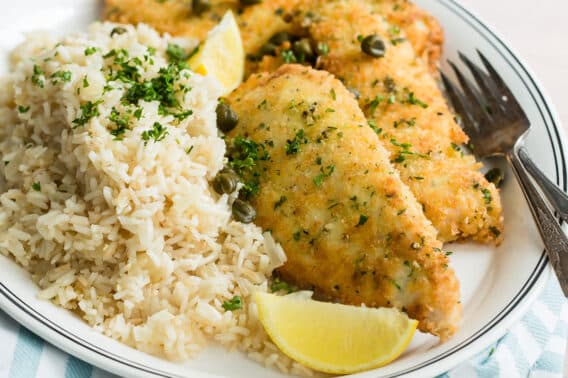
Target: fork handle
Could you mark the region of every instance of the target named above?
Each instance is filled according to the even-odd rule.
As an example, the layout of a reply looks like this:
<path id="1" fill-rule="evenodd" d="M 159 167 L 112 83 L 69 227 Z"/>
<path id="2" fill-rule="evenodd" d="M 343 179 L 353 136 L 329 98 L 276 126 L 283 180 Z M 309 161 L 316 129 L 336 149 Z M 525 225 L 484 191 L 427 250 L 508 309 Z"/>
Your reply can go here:
<path id="1" fill-rule="evenodd" d="M 520 184 L 522 190 L 526 198 L 542 239 L 544 243 L 547 254 L 557 276 L 564 294 L 568 299 L 568 238 L 538 190 L 531 180 L 530 176 L 524 168 L 521 160 L 516 152 L 509 152 L 507 157 Z"/>
<path id="2" fill-rule="evenodd" d="M 552 206 L 563 220 L 568 221 L 568 195 L 549 179 L 536 165 L 531 159 L 525 147 L 522 146 L 518 148 L 517 154 L 524 167 L 532 177 L 544 194 Z"/>

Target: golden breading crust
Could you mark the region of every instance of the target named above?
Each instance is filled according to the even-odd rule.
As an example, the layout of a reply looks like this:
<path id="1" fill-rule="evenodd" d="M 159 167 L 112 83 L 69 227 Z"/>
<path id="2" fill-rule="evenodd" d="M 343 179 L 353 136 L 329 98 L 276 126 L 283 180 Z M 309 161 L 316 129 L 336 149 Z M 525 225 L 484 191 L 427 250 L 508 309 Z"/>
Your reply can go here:
<path id="1" fill-rule="evenodd" d="M 211 0 L 211 10 L 198 15 L 193 13 L 190 3 L 186 0 L 171 0 L 160 2 L 153 0 L 105 0 L 104 18 L 110 21 L 124 23 L 146 23 L 160 31 L 169 33 L 173 35 L 204 39 L 209 31 L 222 17 L 225 12 L 230 9 L 237 15 L 246 54 L 256 54 L 260 48 L 271 36 L 280 31 L 291 31 L 292 25 L 284 21 L 292 12 L 292 8 L 309 1 L 299 0 L 278 0 L 264 1 L 257 5 L 240 8 L 238 0 Z M 410 41 L 419 55 L 429 62 L 433 69 L 437 66 L 443 41 L 443 33 L 441 27 L 433 17 L 409 1 L 401 0 L 367 0 L 374 11 L 384 16 L 394 25 L 398 26 Z M 256 64 L 249 62 L 246 72 L 251 73 L 259 69 Z"/>
<path id="2" fill-rule="evenodd" d="M 235 8 L 238 4 L 238 0 L 223 1 L 217 0 L 211 0 L 213 5 L 211 10 L 199 15 L 193 14 L 191 6 L 191 1 L 177 0 L 165 1 L 161 2 L 154 0 L 105 0 L 105 4 L 103 14 L 104 19 L 112 22 L 136 24 L 141 23 L 145 23 L 162 32 L 177 36 L 187 36 L 201 40 L 206 38 L 208 31 L 214 27 L 221 19 L 225 12 L 229 9 Z"/>
<path id="3" fill-rule="evenodd" d="M 366 120 L 356 101 L 343 85 L 330 74 L 299 65 L 284 65 L 273 74 L 252 75 L 242 86 L 229 96 L 228 101 L 240 117 L 239 125 L 228 136 L 229 151 L 235 151 L 235 142 L 241 135 L 257 143 L 257 148 L 269 154 L 257 162 L 253 172 L 258 175 L 260 191 L 251 200 L 258 213 L 256 223 L 265 229 L 270 229 L 275 239 L 282 244 L 289 261 L 278 271 L 283 277 L 328 298 L 348 304 L 397 307 L 418 320 L 420 329 L 446 339 L 454 333 L 462 318 L 458 282 L 432 226 L 407 186 L 403 184 L 375 133 L 368 126 Z"/>
<path id="4" fill-rule="evenodd" d="M 308 32 L 312 39 L 329 44 L 329 54 L 319 58 L 318 67 L 330 72 L 342 80 L 346 86 L 357 89 L 360 94 L 359 103 L 370 123 L 391 155 L 391 160 L 424 209 L 425 213 L 439 232 L 439 238 L 445 242 L 469 238 L 482 242 L 499 243 L 502 239 L 503 223 L 502 208 L 498 190 L 478 171 L 481 166 L 472 156 L 463 152 L 460 146 L 469 140 L 457 123 L 428 68 L 417 56 L 408 42 L 392 42 L 392 28 L 381 16 L 372 13 L 368 2 L 359 0 L 339 0 L 335 1 L 315 1 L 297 13 L 298 20 L 302 20 L 302 12 L 317 12 L 320 21 L 310 24 Z M 374 58 L 362 53 L 358 36 L 365 36 L 377 33 L 386 43 L 386 55 L 381 58 Z"/>
<path id="5" fill-rule="evenodd" d="M 409 40 L 415 51 L 417 56 L 421 57 L 426 62 L 428 62 L 433 73 L 436 73 L 439 61 L 442 54 L 442 48 L 444 40 L 444 35 L 442 27 L 434 17 L 408 0 L 364 0 L 370 5 L 374 12 L 384 16 L 388 22 L 396 27 L 400 28 L 405 37 Z"/>

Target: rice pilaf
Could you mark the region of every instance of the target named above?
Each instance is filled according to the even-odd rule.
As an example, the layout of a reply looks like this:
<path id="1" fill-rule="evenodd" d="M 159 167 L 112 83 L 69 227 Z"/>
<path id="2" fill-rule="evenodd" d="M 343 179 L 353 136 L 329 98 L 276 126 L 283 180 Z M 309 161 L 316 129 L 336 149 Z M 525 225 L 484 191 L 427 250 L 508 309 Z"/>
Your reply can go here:
<path id="1" fill-rule="evenodd" d="M 95 329 L 137 349 L 172 360 L 186 360 L 214 340 L 231 349 L 241 349 L 258 361 L 293 374 L 310 374 L 309 370 L 285 357 L 270 341 L 259 322 L 251 294 L 256 290 L 267 291 L 272 270 L 286 261 L 282 248 L 257 226 L 233 221 L 230 208 L 235 196 L 217 195 L 209 184 L 224 164 L 225 145 L 216 128 L 215 110 L 221 90 L 215 79 L 194 74 L 181 63 L 180 51 L 190 51 L 198 43 L 162 36 L 144 24 L 137 27 L 97 22 L 85 33 L 58 40 L 36 33 L 12 53 L 11 72 L 0 82 L 0 190 L 0 251 L 27 269 L 41 289 L 38 295 L 76 313 Z"/>

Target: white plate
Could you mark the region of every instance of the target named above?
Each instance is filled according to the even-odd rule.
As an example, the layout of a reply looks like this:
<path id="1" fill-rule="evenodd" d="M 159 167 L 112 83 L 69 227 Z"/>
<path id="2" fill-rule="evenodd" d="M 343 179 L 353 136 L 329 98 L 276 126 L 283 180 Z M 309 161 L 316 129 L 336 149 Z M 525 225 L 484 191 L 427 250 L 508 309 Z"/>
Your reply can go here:
<path id="1" fill-rule="evenodd" d="M 527 309 L 552 275 L 543 248 L 522 195 L 509 170 L 508 179 L 502 191 L 506 223 L 505 243 L 498 248 L 465 244 L 447 247 L 455 252 L 451 259 L 461 282 L 464 310 L 464 323 L 460 331 L 447 343 L 439 345 L 433 337 L 419 334 L 401 358 L 384 368 L 359 374 L 358 377 L 420 377 L 437 375 L 470 358 L 498 339 Z M 199 355 L 196 359 L 183 364 L 175 364 L 149 356 L 125 346 L 93 331 L 79 319 L 50 303 L 36 299 L 37 289 L 28 278 L 25 272 L 9 259 L 0 257 L 0 307 L 29 329 L 60 348 L 99 367 L 120 375 L 133 376 L 254 376 L 271 377 L 282 376 L 276 371 L 267 369 L 238 353 L 229 353 L 217 347 L 211 347 Z M 455 59 L 457 48 L 471 57 L 475 57 L 475 48 L 481 50 L 497 68 L 522 104 L 534 128 L 528 140 L 530 153 L 542 169 L 562 187 L 566 190 L 565 142 L 554 111 L 531 74 L 510 49 L 476 17 L 451 0 L 416 0 L 419 4 L 434 14 L 442 22 L 446 36 L 446 57 Z M 6 53 L 22 39 L 22 32 L 42 28 L 57 33 L 79 30 L 98 16 L 100 4 L 97 0 L 20 0 L 3 7 L 0 15 L 0 70 L 6 70 Z M 504 162 L 491 162 L 505 167 Z"/>

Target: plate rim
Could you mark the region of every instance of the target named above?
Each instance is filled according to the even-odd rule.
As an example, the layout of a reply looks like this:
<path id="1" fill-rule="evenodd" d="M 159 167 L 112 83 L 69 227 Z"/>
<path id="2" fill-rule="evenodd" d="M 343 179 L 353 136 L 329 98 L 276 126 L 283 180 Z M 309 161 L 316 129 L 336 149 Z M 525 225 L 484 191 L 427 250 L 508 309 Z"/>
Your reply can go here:
<path id="1" fill-rule="evenodd" d="M 414 366 L 382 377 L 387 378 L 435 375 L 443 373 L 480 352 L 505 334 L 513 323 L 526 313 L 530 305 L 542 291 L 553 274 L 545 252 L 543 251 L 539 260 L 528 279 L 511 300 L 496 316 L 486 322 L 482 328 L 465 340 L 450 349 Z M 92 343 L 74 334 L 47 318 L 22 300 L 4 284 L 0 282 L 0 308 L 25 327 L 31 330 L 45 340 L 82 359 L 102 369 L 129 376 L 138 375 L 161 377 L 171 377 L 176 375 L 125 359 Z M 564 148 L 567 144 L 565 136 L 553 104 L 534 74 L 528 66 L 501 36 L 478 16 L 455 0 L 435 0 L 465 22 L 469 24 L 497 51 L 519 78 L 530 94 L 540 114 L 552 148 L 556 174 L 556 183 L 566 192 L 568 179 Z M 218 376 L 202 372 L 192 372 L 192 376 L 213 377 Z M 355 375 L 363 377 L 380 371 L 371 371 Z"/>

